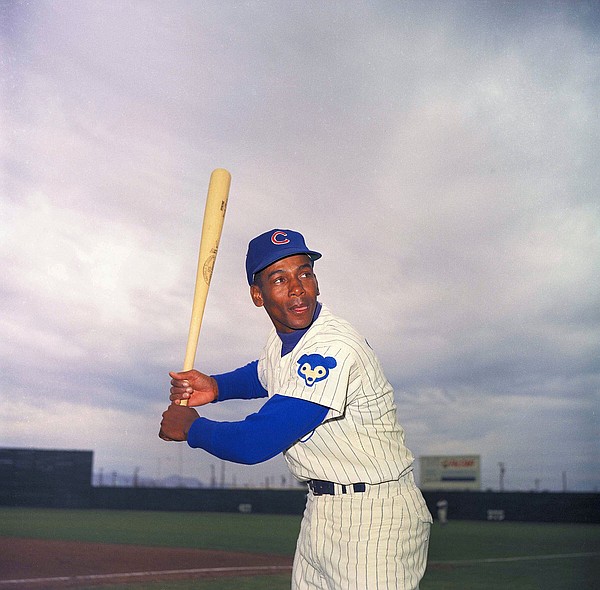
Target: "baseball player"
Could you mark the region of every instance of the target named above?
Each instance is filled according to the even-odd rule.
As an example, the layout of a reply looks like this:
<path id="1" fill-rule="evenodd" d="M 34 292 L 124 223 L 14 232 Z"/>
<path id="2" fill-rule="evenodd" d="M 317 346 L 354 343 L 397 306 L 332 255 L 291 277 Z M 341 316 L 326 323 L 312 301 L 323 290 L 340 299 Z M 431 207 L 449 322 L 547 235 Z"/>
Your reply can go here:
<path id="1" fill-rule="evenodd" d="M 282 452 L 293 476 L 308 484 L 307 502 L 294 558 L 292 588 L 296 590 L 339 590 L 417 589 L 425 570 L 430 528 L 432 519 L 412 474 L 413 456 L 404 444 L 404 433 L 397 421 L 393 392 L 372 349 L 348 322 L 336 316 L 317 300 L 319 288 L 312 264 L 322 255 L 308 248 L 302 235 L 292 230 L 274 229 L 251 240 L 246 257 L 246 271 L 253 305 L 264 307 L 274 326 L 259 359 L 229 373 L 209 376 L 195 370 L 171 373 L 170 407 L 164 412 L 159 436 L 165 440 L 186 441 L 191 447 L 200 448 L 224 460 L 247 464 L 265 461 Z M 200 417 L 193 406 L 235 399 L 266 398 L 263 408 L 239 422 L 219 422 Z M 188 407 L 178 405 L 181 399 L 188 399 Z"/>
<path id="2" fill-rule="evenodd" d="M 441 525 L 446 525 L 447 521 L 448 503 L 446 499 L 442 498 L 436 502 L 438 520 Z"/>

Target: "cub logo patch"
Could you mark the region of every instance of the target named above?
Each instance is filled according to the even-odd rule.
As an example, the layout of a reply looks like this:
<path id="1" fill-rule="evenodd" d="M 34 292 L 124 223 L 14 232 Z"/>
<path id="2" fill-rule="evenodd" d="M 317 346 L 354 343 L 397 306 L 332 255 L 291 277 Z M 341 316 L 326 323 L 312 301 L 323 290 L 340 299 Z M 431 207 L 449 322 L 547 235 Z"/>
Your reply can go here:
<path id="1" fill-rule="evenodd" d="M 329 374 L 329 371 L 338 365 L 334 357 L 324 357 L 319 354 L 304 354 L 298 361 L 299 366 L 298 370 L 298 374 L 310 388 L 314 383 L 326 379 Z"/>

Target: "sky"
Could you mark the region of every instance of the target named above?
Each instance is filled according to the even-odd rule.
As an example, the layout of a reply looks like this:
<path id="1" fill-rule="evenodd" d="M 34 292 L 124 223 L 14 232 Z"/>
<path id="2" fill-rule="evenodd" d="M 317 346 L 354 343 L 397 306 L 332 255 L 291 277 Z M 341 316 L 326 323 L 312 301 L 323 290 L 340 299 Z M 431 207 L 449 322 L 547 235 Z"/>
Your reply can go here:
<path id="1" fill-rule="evenodd" d="M 482 456 L 482 489 L 499 489 L 499 463 L 505 464 L 505 490 L 597 491 L 600 486 L 600 117 L 600 8 L 596 2 L 348 1 L 47 1 L 1 1 L 0 10 L 0 447 L 94 450 L 94 471 L 160 478 L 173 473 L 207 482 L 215 473 L 228 485 L 292 484 L 281 456 L 258 466 L 227 465 L 204 452 L 158 439 L 159 417 L 168 404 L 169 371 L 181 368 L 185 354 L 205 197 L 211 170 L 224 166 L 232 175 L 229 203 L 198 346 L 196 368 L 209 373 L 225 372 L 258 358 L 271 326 L 265 312 L 252 306 L 243 268 L 248 240 L 274 227 L 301 230 L 310 247 L 324 253 L 315 266 L 323 304 L 355 325 L 374 348 L 395 391 L 399 419 L 417 463 L 420 456 L 474 454 Z M 216 420 L 238 420 L 261 407 L 256 401 L 215 404 L 200 413 Z"/>

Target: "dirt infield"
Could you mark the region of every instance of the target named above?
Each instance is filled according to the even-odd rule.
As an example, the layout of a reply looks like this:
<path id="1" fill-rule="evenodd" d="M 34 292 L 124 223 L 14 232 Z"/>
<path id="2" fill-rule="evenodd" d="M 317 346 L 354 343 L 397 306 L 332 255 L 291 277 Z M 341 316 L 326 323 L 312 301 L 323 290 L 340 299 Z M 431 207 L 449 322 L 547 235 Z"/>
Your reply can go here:
<path id="1" fill-rule="evenodd" d="M 179 549 L 141 546 L 85 543 L 50 540 L 9 538 L 0 537 L 0 589 L 11 588 L 19 590 L 30 590 L 68 588 L 126 582 L 131 583 L 165 580 L 212 578 L 227 576 L 265 575 L 291 572 L 292 558 L 288 556 L 219 551 L 207 551 L 183 548 Z"/>

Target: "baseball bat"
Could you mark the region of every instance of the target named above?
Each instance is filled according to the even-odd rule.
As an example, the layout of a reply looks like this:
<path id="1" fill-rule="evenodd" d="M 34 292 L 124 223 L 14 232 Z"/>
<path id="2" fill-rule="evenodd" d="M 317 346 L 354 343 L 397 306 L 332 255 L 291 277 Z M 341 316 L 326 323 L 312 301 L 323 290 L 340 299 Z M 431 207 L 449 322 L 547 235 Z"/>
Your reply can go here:
<path id="1" fill-rule="evenodd" d="M 190 325 L 183 367 L 183 371 L 191 370 L 194 365 L 201 325 L 223 226 L 227 206 L 231 177 L 230 173 L 226 169 L 218 168 L 211 173 L 203 220 L 197 270 Z M 187 406 L 187 400 L 181 400 L 180 405 Z"/>

